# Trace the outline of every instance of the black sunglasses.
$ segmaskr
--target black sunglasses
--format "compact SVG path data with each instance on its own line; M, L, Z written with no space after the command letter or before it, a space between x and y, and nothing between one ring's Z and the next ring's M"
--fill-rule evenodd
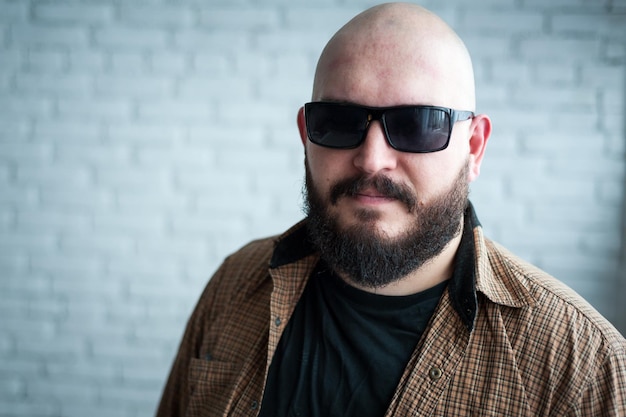
M399 151L417 153L424 153L440 151L448 146L453 126L456 122L470 119L474 117L474 113L470 111L460 111L443 107L415 105L388 107L369 107L350 104L327 102L311 102L304 105L305 120L307 133L309 140L318 145L331 148L344 149L355 148L361 145L365 139L371 121L380 120L386 138L391 147Z

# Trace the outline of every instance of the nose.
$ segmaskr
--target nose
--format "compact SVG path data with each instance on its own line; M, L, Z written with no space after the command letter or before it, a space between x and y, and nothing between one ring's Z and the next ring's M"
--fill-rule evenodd
M356 153L354 157L354 166L369 175L373 175L381 171L393 170L396 166L397 162L397 151L391 147L386 138L380 121L375 121L370 124L365 141L356 149Z

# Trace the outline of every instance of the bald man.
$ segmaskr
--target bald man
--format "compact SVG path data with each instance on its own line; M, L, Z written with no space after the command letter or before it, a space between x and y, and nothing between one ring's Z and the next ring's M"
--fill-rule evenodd
M306 218L280 236L252 242L225 260L208 284L189 322L161 400L157 416L403 416L414 415L459 416L626 416L626 341L610 324L569 288L485 238L468 196L469 183L477 179L492 125L487 115L476 114L472 63L463 42L442 20L418 6L394 3L371 8L351 20L331 39L321 55L315 75L312 100L298 111L297 123L305 154Z

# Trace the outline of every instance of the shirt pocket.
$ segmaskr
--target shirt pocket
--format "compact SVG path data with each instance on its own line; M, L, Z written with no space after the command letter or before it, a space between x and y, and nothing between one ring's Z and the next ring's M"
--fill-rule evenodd
M233 392L238 372L237 373L238 366L233 362L225 362L221 361L192 358L189 365L189 378L188 378L190 398L190 409L201 410L214 414L223 413Z

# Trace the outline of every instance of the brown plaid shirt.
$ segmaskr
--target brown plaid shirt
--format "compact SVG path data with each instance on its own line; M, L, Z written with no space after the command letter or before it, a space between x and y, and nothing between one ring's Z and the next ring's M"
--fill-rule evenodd
M626 416L626 340L603 318L574 292L545 273L519 259L498 245L484 238L481 228L470 206L466 220L464 240L458 252L456 271L471 268L469 283L466 273L451 280L451 289L444 294L396 389L385 416ZM304 223L300 223L278 239L267 239L253 242L225 260L205 289L188 323L156 416L256 416L260 408L267 370L284 328L318 259L304 236Z

